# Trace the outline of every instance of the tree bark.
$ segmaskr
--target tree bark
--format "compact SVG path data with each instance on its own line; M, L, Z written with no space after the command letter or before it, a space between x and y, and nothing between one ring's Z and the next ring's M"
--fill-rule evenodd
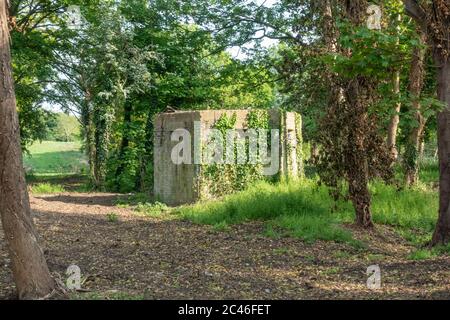
M9 33L7 21L7 7L6 0L0 0L0 209L1 219L11 259L12 270L18 293L19 299L33 299L45 297L55 289L55 283L50 274L43 252L38 243L38 237L32 220L29 200L22 163L22 156L20 140L19 126L11 67L11 57L9 43Z
M425 120L421 112L421 107L420 98L424 84L425 70L425 60L426 48L422 47L418 47L414 49L411 64L409 79L409 93L412 99L412 107L415 114L416 124L411 128L405 148L404 160L405 172L405 180L407 185L411 186L417 183L419 178L419 164L421 153L423 150L423 136L425 124ZM426 37L423 32L421 35L421 45L426 44Z
M91 94L89 89L85 89L85 96L81 110L82 123L84 131L85 140L86 146L86 155L88 156L89 170L89 176L90 182L96 185L95 180L96 176L95 169L95 160L96 156L95 143L95 130L94 126L93 119L91 104Z
M348 135L348 142L346 153L346 161L349 190L349 195L354 207L356 216L356 224L361 227L366 229L373 228L371 209L371 197L369 189L369 166L367 154L367 143L365 134L366 129L369 125L368 112L368 107L371 88L373 84L366 78L362 76L358 76L353 79L349 79L344 86L344 93L345 99L350 107L351 112L349 121L352 125ZM364 24L366 17L366 12L368 5L367 0L344 0L345 5L346 17L356 26ZM346 54L352 54L351 52Z
M401 103L397 102L394 109L394 114L392 115L388 129L387 141L387 145L392 155L393 159L397 162L398 156L397 139L399 123L400 123L400 119ZM400 71L395 71L393 78L393 93L397 98L400 94ZM401 21L401 15L398 15L397 22L400 23ZM397 45L399 45L400 41L399 37L397 37ZM398 26L397 28L398 32L400 33Z
M438 81L438 99L446 104L446 109L438 114L438 141L439 153L440 175L440 202L439 217L432 242L433 245L446 244L450 242L450 63L449 58L441 55L440 52L435 52L435 61L437 65Z
M153 153L154 147L154 116L158 113L162 111L162 102L160 101L158 93L156 89L156 85L152 82L152 88L150 98L150 106L147 113L147 117L145 130L145 134L144 151L140 158L139 174L137 177L135 185L136 185L136 189L142 192L146 192L150 190L153 192L154 180L153 164L154 152Z
M348 142L348 150L345 151L346 156L348 181L349 185L349 195L354 207L356 216L356 224L361 227L368 229L374 226L370 209L371 205L371 197L369 189L369 165L367 155L365 130L368 126L368 110L367 101L365 101L365 93L368 89L368 83L365 78L357 79L350 80L346 88L345 93L345 97L351 107L352 113L350 121L353 129L349 131Z
M397 139L398 129L400 121L400 116L399 114L401 110L401 103L395 103L394 114L391 118L390 123L388 129L387 144L390 151L394 159L397 160L398 158ZM394 95L398 96L400 92L400 72L398 71L394 73L393 82L393 91Z
M433 50L434 60L437 70L438 98L445 106L445 110L438 114L438 147L440 170L440 199L439 216L435 232L432 241L432 245L446 244L450 242L450 60L449 62L450 38L449 34L450 26L448 7L450 6L449 0L443 1L434 0L427 3L420 4L414 0L403 0L406 12L415 19L424 32L426 32Z
M311 153L310 161L311 165L316 166L318 161L319 155L319 150L318 145L316 142L312 141L310 150L311 149L310 153Z
M119 152L118 162L119 162L115 175L118 180L124 171L126 166L125 160L126 153L129 146L130 140L130 128L132 119L133 107L131 101L126 100L124 104L124 114L123 127L121 144ZM116 186L120 189L120 184ZM116 182L119 184L119 181Z

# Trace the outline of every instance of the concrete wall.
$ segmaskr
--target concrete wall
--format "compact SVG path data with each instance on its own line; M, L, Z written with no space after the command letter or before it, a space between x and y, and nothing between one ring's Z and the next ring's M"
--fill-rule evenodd
M190 164L177 165L172 162L171 155L173 148L180 142L171 142L171 135L175 130L183 128L190 132L192 137L194 137L194 121L200 121L202 130L202 141L206 141L204 134L207 129L213 128L216 122L226 113L230 118L235 114L237 119L235 129L247 129L247 120L250 110L208 110L206 111L194 111L159 114L155 119L154 128L154 191L155 199L172 206L193 203L201 198L198 181L201 173L201 165ZM301 148L296 138L298 132L302 128L296 128L296 114L281 112L277 110L270 110L269 115L271 129L280 129L281 140L280 149L280 177L297 177L302 166L298 163L297 148ZM194 138L191 143L192 152L194 156Z

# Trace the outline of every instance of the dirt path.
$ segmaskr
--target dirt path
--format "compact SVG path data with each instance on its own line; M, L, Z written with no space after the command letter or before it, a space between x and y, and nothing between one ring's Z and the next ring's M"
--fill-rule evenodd
M73 193L64 195L32 196L31 201L37 227L41 235L51 270L62 276L69 265L76 264L81 268L84 281L83 288L91 291L75 296L80 298L191 299L305 299L360 298L364 299L405 298L450 299L450 257L418 262L408 261L406 258L411 249L404 241L387 228L379 227L375 234L358 236L370 244L370 250L357 250L347 245L323 242L307 244L295 239L271 239L262 235L263 225L254 223L238 226L227 232L217 232L206 226L199 226L170 217L152 218L138 216L133 210L115 207L116 194L88 194ZM10 298L14 290L2 231L0 231L0 299ZM369 291L366 286L366 267L379 263L382 271L383 289L378 291ZM120 219L112 223L106 216L114 212Z

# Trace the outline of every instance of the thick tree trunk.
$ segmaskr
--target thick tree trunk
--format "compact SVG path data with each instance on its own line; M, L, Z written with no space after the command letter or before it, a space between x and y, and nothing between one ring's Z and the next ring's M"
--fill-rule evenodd
M0 0L0 211L2 224L10 254L13 274L17 289L19 298L24 299L42 298L50 294L55 289L55 283L51 276L42 250L39 246L35 229L31 216L31 212L22 163L22 157L20 141L19 127L11 67L11 58L9 44L9 34L7 20L7 9L6 0Z
M365 94L369 85L364 78L351 80L346 88L345 97L351 107L354 111L351 116L352 130L349 131L348 142L348 150L346 150L347 173L349 186L349 194L354 206L356 217L356 224L361 227L368 229L373 227L371 212L370 208L371 204L371 197L369 189L369 167L366 147L367 143L364 129L368 127L368 110L367 101L365 101Z
M373 85L367 78L360 76L350 80L343 86L345 99L352 111L349 120L351 124L348 136L346 155L347 177L349 188L349 195L354 207L356 216L356 224L361 227L368 229L373 227L371 212L371 197L369 189L369 164L367 154L367 144L365 132L369 125L368 108L371 88ZM368 5L367 0L344 0L345 5L346 17L356 26L363 25L366 21L366 12ZM353 54L349 51L347 54Z
M450 26L448 9L449 1L439 1L435 0L420 4L416 1L410 0L403 0L406 12L417 21L421 28L427 32L430 42L433 47L434 59L437 69L438 95L439 100L445 104L446 109L438 114L438 148L440 168L440 201L439 216L432 242L433 245L450 243L450 63L448 54L449 50L449 32Z
M439 152L440 174L440 201L439 218L437 224L436 230L434 234L432 243L435 245L450 243L450 63L449 58L445 58L439 53L435 53L435 59L438 71L438 99L447 105L447 109L438 115L438 140Z
M425 124L425 120L421 112L420 98L423 88L425 73L425 59L426 49L422 47L418 47L414 49L409 78L409 92L412 99L412 107L415 113L416 124L411 128L405 148L404 160L405 172L405 178L406 184L410 186L418 183L420 154L423 152L423 135ZM422 33L421 40L422 45L426 43L426 37Z

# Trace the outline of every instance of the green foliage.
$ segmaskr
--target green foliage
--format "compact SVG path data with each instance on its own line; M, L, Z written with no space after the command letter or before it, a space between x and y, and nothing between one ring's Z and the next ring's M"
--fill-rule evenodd
M163 111L169 106L176 109L270 108L274 101L274 87L268 84L273 78L273 74L257 63L246 63L232 59L212 36L197 25L185 22L185 16L196 13L191 1L180 7L174 2L164 3L159 1L149 7L143 0L130 1L120 1L113 5L105 1L82 7L82 12L87 20L86 27L75 32L68 31L61 47L63 61L57 61L55 68L59 69L64 66L64 76L54 85L55 101L64 108L67 101L74 101L70 106L80 112L83 123L84 146L96 150L89 153L93 183L98 187L120 192L145 191L152 188L152 129L151 120L156 113ZM67 65L67 57L71 57L72 64Z
M399 56L408 54L408 46L404 46L399 45L399 38L398 34L390 34L390 32L369 30L367 27L357 27L345 21L341 21L337 25L340 33L339 44L345 49L351 50L352 55L332 54L324 57L325 61L332 65L334 71L339 74L349 78L352 78L358 75L364 75L372 78L385 79L391 76L390 72L397 63Z
M438 183L439 179L439 166L437 160L436 162L437 158L432 160L426 160L421 162L420 165L420 178L421 182L428 184L430 184L434 183L434 184Z
M52 121L52 117L51 113L42 109L41 106L46 99L45 90L48 81L53 74L51 63L53 55L51 46L54 44L51 36L46 32L32 30L32 26L36 27L40 26L38 22L28 21L21 33L15 28L11 33L11 46L13 73L15 85L15 91L21 131L22 146L24 149L34 141L46 139L48 132L47 124ZM16 13L16 18L18 22L24 22L27 18L32 19L25 10L28 6L23 3L20 7L24 10Z
M131 206L136 206L143 203L147 203L150 202L150 198L149 194L145 193L136 193L138 194L127 195L129 196L119 198L114 205L118 206L122 206L126 207Z
M266 129L266 130L270 129L269 120L269 114L267 111L261 110L254 110L249 113L249 114L247 118L247 124L249 129Z
M202 197L207 198L221 196L246 189L249 186L259 180L263 180L262 167L261 159L259 159L257 164L210 164L202 166L201 177L199 178L198 187ZM250 129L269 129L269 115L268 111L262 110L254 110L248 113L246 127ZM217 129L225 136L227 130L235 129L237 117L236 114L231 115L223 114L215 123L214 128ZM245 156L248 162L250 158L249 151L249 143L248 139L237 139L234 150L236 159L238 154L238 148L245 150ZM223 150L226 150L226 141L224 141ZM205 148L209 147L209 143L206 143Z
M117 213L113 212L107 214L107 218L108 222L115 223L119 221L119 217Z
M64 188L60 185L47 183L38 183L40 184L33 185L31 188L31 192L34 194L56 194L65 192Z
M156 203L140 203L136 206L135 211L144 215L152 217L157 217L165 213L167 213L171 211L169 207L164 204L159 202L154 202Z
M242 181L237 179L238 175L238 169L236 165L226 164L212 164L208 165L203 165L201 171L201 175L199 178L198 185L199 191L202 197L220 196L226 194L232 193L233 191L240 190L238 186ZM217 121L214 126L214 128L220 131L225 136L226 131L235 128L237 117L235 113L229 117L227 114L223 114ZM209 145L207 141L204 147L206 152ZM225 140L223 147L224 151L226 147Z

